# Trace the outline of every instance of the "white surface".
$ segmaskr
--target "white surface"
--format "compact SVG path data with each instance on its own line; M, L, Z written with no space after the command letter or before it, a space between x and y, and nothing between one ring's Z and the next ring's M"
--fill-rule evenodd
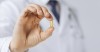
M67 0L69 4L73 6L78 10L79 18L80 23L84 32L85 37L86 51L87 52L100 52L100 0Z

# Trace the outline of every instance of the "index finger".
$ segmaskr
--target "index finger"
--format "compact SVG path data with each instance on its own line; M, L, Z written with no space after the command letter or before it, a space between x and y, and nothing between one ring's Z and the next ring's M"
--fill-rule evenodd
M47 9L45 7L41 6L43 12L45 17L50 21L54 20L53 19L52 15L51 15Z

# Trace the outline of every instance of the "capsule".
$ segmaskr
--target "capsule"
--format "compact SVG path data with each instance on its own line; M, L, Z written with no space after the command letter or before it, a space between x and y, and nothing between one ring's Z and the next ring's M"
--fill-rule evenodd
M50 21L50 27L53 27L53 21Z

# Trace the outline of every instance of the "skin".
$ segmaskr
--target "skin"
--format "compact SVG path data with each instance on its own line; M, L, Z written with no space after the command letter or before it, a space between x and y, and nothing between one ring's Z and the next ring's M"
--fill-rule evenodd
M54 29L54 27L50 27L45 31L43 32L41 28L40 27L39 22L44 18L42 17L46 17L48 19L46 20L52 21L53 19L51 15L45 7L37 5L38 4L29 4L23 11L21 15L19 17L16 24L15 25L13 32L13 37L10 44L10 48L11 52L23 52L29 48L33 47L34 46L35 46L42 41L46 40L49 36L50 37Z

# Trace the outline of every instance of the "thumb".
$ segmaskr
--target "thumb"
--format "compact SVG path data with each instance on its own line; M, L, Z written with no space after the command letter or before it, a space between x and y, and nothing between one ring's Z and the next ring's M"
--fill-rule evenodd
M54 31L54 27L50 27L46 30L47 31L41 32L40 36L41 34L41 39L42 41L46 39L51 36L53 31Z

